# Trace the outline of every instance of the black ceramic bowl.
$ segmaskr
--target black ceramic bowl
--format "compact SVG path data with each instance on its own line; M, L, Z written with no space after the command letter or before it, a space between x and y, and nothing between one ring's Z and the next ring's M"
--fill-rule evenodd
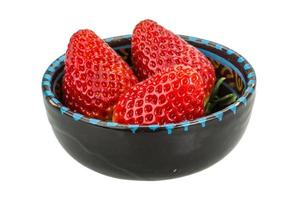
M42 88L47 115L56 136L66 151L80 163L100 173L114 177L126 179L145 180L156 180L174 178L190 174L208 167L221 159L233 149L243 135L249 120L254 101L256 79L254 70L244 57L224 46L213 42L193 37L180 36L184 39L201 50L212 62L216 69L217 78L223 76L227 78L221 93L234 92L240 97L235 103L223 109L202 118L177 124L169 124L162 126L155 125L149 126L125 125L92 119L71 111L61 101L61 83L63 72L65 55L61 56L50 65L43 77ZM131 65L130 54L130 35L111 38L105 40L111 47Z

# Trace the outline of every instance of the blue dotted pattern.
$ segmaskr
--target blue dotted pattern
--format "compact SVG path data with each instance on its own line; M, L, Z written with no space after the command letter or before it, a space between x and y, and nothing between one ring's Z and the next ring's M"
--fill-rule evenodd
M129 130L130 129L133 134L135 134L137 129L139 128L139 125L128 125Z
M64 106L61 106L60 109L61 114L67 113L66 112L70 109Z
M51 87L51 85L50 81L43 81L42 84L43 86L47 86Z
M56 104L60 104L60 101L56 98L54 97L50 99Z
M243 57L239 57L237 60L238 63L242 63L244 60L244 58Z
M188 121L184 121L186 122L182 122L182 124L181 124L184 129L185 132L188 132L190 124L192 124Z
M234 54L234 51L229 49L228 48L226 52L228 54L226 55L230 55Z
M251 69L251 68L250 64L245 64L243 68L245 69L243 70L247 70Z
M164 125L167 131L168 135L171 135L174 127L175 127L175 124L170 124L172 123Z
M200 118L196 120L201 124L202 127L204 127L206 126L206 120L207 122L206 117L202 117L204 118Z
M100 120L92 118L90 118L89 120L89 124L90 123L94 125L100 122Z
M237 101L244 104L245 105L247 105L247 101L246 97L242 96L243 97L240 97Z
M54 94L50 91L45 91L44 94L46 97L54 97Z
M79 113L73 113L73 119L76 121L78 121L83 118L83 115Z
M249 87L256 84L256 80L250 80L249 79L248 84ZM253 86L252 88L254 89Z
M214 112L215 117L220 121L222 121L223 117L223 112L219 111L215 113Z
M44 77L45 80L50 81L51 81L51 75L49 74L45 74Z
M241 56L232 50L219 44L214 43L207 40L200 39L195 37L188 36L184 38L189 42L193 42L200 43L204 45L212 45L216 50L220 51L225 52L226 55L236 57L236 62L241 65L246 72L250 71L247 75L248 80L247 85L248 86L245 91L245 94L241 97L233 104L229 106L225 109L221 111L214 113L207 117L203 117L193 121L186 121L179 124L167 124L163 126L156 125L151 125L147 126L151 131L155 131L163 127L164 127L168 135L173 134L173 131L176 126L181 126L186 133L190 132L189 131L189 126L196 124L200 124L201 127L206 127L207 125L208 118L214 116L220 123L223 119L225 112L230 111L236 115L237 109L240 104L247 105L247 95L254 93L254 89L256 82L255 73L254 73L251 65ZM59 109L62 115L66 114L71 116L75 121L79 121L84 120L84 121L93 125L104 125L113 128L119 126L126 126L113 122L105 122L98 119L90 118L86 117L79 113L75 113L71 111L66 107L62 105L60 101L56 98L51 89L51 85L52 77L58 68L62 67L65 59L65 55L60 57L49 66L45 74L44 74L42 83L43 89L43 95L56 105ZM113 40L117 40L126 39L130 40L131 35L126 35L118 37L105 39L106 42L112 42ZM128 127L133 134L137 134L136 133L140 127L139 125L128 125ZM124 46L115 47L114 49L130 48L130 45L122 45ZM239 71L233 64L232 66L238 71ZM241 77L244 81L242 74L240 74ZM206 55L212 57L213 59L212 55Z
M113 122L106 122L106 125L109 127L116 127L118 124L119 123Z
M217 44L215 46L216 49L221 50L222 50L223 47L221 46L223 45Z
M253 72L249 73L247 76L248 78L252 78L255 77L255 73Z
M151 129L153 131L157 130L160 126L156 124L152 125L147 126L150 128L148 129Z
M233 104L229 106L229 109L234 113L232 114L236 114L237 110L237 105Z

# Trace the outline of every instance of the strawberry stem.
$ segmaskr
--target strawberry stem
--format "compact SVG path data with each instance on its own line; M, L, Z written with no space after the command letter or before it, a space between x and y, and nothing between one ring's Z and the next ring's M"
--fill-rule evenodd
M220 87L225 80L226 78L225 77L221 77L216 83L212 93L210 97L210 100L213 100L217 95L220 88Z
M207 115L213 112L215 107L218 106L225 106L229 105L233 103L237 100L237 95L233 93L228 94L222 97L219 97L218 94L219 91L223 82L224 82L226 78L225 77L221 77L216 83L212 93L206 105L205 106L205 114Z
M237 99L237 95L236 95L232 93L230 94L228 94L222 97L215 101L216 103L220 103L220 105L228 105L236 101Z

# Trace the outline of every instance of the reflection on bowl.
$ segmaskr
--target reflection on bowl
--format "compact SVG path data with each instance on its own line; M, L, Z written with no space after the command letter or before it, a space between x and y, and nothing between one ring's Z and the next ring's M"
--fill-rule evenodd
M226 47L210 41L187 36L180 36L184 39L201 50L214 64L218 78L222 76L227 78L221 93L235 92L239 97L237 101L231 105L199 119L175 124L141 126L135 125L126 125L89 118L79 113L73 112L62 103L61 94L61 83L63 72L65 55L61 56L50 65L43 77L42 88L47 115L56 136L67 152L78 161L84 165L100 173L118 178L140 180L156 180L174 178L190 174L208 167L221 159L233 149L244 133L249 120L255 97L256 76L252 66L241 55ZM105 39L110 46L132 66L130 55L130 35Z

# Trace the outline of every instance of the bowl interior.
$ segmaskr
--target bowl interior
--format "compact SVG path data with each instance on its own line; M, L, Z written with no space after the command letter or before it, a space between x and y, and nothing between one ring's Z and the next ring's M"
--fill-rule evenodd
M222 87L219 92L220 97L230 93L235 93L238 97L238 98L242 96L246 85L245 83L245 79L238 69L231 65L227 66L227 60L224 60L225 62L221 63L221 61L223 61L223 58L220 58L220 60L217 60L217 55L205 49L201 48L199 49L205 54L215 67L216 73L216 77L218 78L222 77L226 77L226 81L224 82ZM58 70L52 85L53 85L52 89L57 98L62 102L62 80L64 72L64 65L61 66ZM120 46L115 46L113 47L116 52L125 60L132 69L133 71L137 71L136 70L133 65L131 59L131 47L127 45L122 45ZM214 112L223 109L223 107L218 107L218 106L214 108Z
M167 130L179 127L183 127L195 124L200 124L204 127L206 121L216 119L221 121L222 119L223 113L228 112L235 114L238 107L242 104L246 104L249 97L254 91L256 83L256 78L254 70L244 57L224 46L207 40L181 35L182 38L192 45L198 48L202 53L206 55L213 64L215 68L217 78L223 77L227 78L220 90L220 94L222 96L231 92L235 93L238 97L237 101L231 105L225 108L221 107L216 107L213 113L202 118L177 124L168 124L161 126L156 125L140 126L142 128L148 128L152 130L158 128L166 128ZM64 71L64 62L65 56L62 56L52 63L44 75L42 84L43 86L43 93L52 107L56 107L62 114L65 114L77 121L81 121L109 128L129 129L134 133L138 129L138 125L124 125L111 122L107 122L96 119L89 118L71 110L64 105L62 99L62 79ZM135 72L131 59L131 35L126 35L104 39L128 64Z

